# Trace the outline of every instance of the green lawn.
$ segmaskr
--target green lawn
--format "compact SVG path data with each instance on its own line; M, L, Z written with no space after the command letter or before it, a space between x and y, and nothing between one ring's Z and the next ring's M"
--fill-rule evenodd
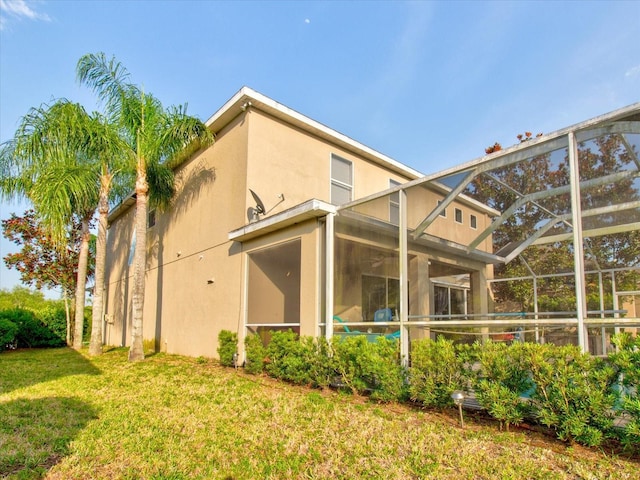
M216 362L157 354L138 364L127 363L125 349L113 350L94 360L68 349L7 352L0 354L0 478L103 479L250 479L281 478L481 479L485 478L638 479L640 461L577 446L571 446L523 429L502 433L496 424L467 417L464 430L458 426L456 412L427 412L404 405L379 405L347 395L295 387L220 367Z

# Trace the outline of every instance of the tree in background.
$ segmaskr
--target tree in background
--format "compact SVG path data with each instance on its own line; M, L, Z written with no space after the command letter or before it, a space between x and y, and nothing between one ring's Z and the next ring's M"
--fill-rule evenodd
M7 254L3 259L8 268L17 270L20 274L21 282L26 285L33 286L39 290L43 288L52 289L61 288L63 295L67 317L67 344L71 341L71 322L68 305L68 298L72 296L76 287L77 271L82 232L81 224L76 219L69 230L65 248L59 248L58 244L52 240L46 229L40 224L34 211L29 209L22 217L12 214L10 218L2 220L2 226L3 236L21 248L19 252ZM88 262L87 275L92 277L94 269L93 262ZM23 305L14 305L15 308Z
M56 347L68 344L68 316L63 301L46 299L41 291L34 290L21 286L15 286L12 290L0 289L0 325L0 337L4 337L4 343L0 339L0 351L8 345L21 348L25 347L29 348Z
M475 179L465 193L479 201L501 212L506 211L517 199L529 194L569 185L569 159L566 151L563 156L548 153L537 155L513 165L498 168ZM517 210L493 233L494 251L519 244L535 232L541 224L553 217L571 212L570 195L566 193L527 203ZM637 153L629 151L627 142L619 135L606 135L578 144L581 182L632 169ZM590 236L585 239L585 259L593 269L607 269L640 266L640 234L637 230ZM573 253L569 242L559 242L552 244L530 246L509 264L496 266L496 276L512 278L527 277L532 271L538 274L573 271ZM640 200L640 193L633 177L581 190L582 211ZM551 311L576 310L574 286L562 277L544 279L543 293L538 295L539 306ZM523 309L531 309L533 302L533 291L530 282L511 281L494 284L497 299L518 301ZM618 211L614 209L608 213L596 216L586 216L582 219L583 229L587 230L609 225L628 224L640 221L640 212L636 209ZM637 289L638 272L628 272L618 278L618 288ZM572 232L570 220L557 225L557 232ZM489 154L502 150L501 144L497 143L485 149L485 153ZM517 136L520 143L534 139L530 132ZM589 306L599 310L599 304Z
M19 308L33 310L42 310L52 303L59 304L59 300L54 301L45 299L44 294L38 290L32 290L23 286L15 285L12 290L0 289L0 310L6 310Z
M129 361L144 360L143 341L143 315L147 251L146 253L147 221L149 200L161 206L168 204L174 192L174 181L172 165L189 156L199 149L213 142L213 136L204 123L186 113L186 106L164 108L160 101L130 82L128 71L115 58L107 59L103 53L85 55L78 61L77 74L79 81L93 89L105 106L105 114L110 124L115 125L126 144L122 157L132 160L135 173L135 192L136 200L135 223L136 243L134 253L134 265L132 307L132 336Z

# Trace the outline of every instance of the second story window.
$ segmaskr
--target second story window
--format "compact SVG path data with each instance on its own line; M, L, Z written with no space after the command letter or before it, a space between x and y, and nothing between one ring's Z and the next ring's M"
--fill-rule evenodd
M445 217L447 216L446 209L447 208L443 209L442 209L439 214L440 216ZM438 206L439 205L443 202L439 200L438 202Z
M339 205L350 202L352 199L353 183L353 169L352 162L332 154L331 159L331 203L335 205Z
M458 223L462 224L463 222L463 213L461 209L455 208L454 212L455 216L455 222Z
M155 226L156 222L156 210L151 208L148 212L147 225L148 228L151 228Z

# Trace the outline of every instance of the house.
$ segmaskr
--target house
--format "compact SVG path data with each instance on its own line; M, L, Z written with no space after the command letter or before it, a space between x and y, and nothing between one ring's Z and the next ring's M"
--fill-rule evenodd
M304 336L365 335L372 341L381 336L399 339L402 358L408 359L411 339L444 334L469 343L478 339L547 341L576 344L596 354L610 350L610 335L618 329L640 327L640 320L631 300L640 292L640 160L640 104L634 104L440 172L424 175L249 88L242 88L206 122L216 137L215 144L176 166L177 192L167 211L150 211L143 336L160 351L196 356L217 357L217 336L222 329L238 333L241 351L246 334L257 333L267 342L271 331L291 329ZM134 198L129 198L109 214L104 338L107 345L125 345L130 341ZM496 294L506 283L508 294Z
M447 203L429 223L429 231L412 241L406 256L399 242L398 226L407 219L415 227L451 193L451 187L439 182L417 185L409 193L413 207L404 216L406 195L401 186L419 179L424 175L249 88L242 88L206 122L217 142L176 167L177 192L168 210L149 212L148 256L143 329L145 341L152 341L158 351L194 356L217 357L217 336L222 329L239 333L240 344L247 333L259 333L266 338L271 330L291 328L301 334L313 336L355 332L383 335L399 332L396 322L409 316L489 313L488 279L492 278L492 242L489 234L470 253L460 246L470 244L500 213L462 194ZM135 200L131 197L110 212L107 245L104 342L109 345L125 345L130 342ZM409 296L400 296L403 276L408 276ZM415 325L415 335L429 335L426 325Z

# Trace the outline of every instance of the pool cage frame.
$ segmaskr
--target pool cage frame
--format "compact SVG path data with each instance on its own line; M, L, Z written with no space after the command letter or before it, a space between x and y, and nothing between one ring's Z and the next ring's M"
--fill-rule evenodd
M616 330L640 326L639 312L627 312L620 304L621 296L636 296L640 294L640 253L627 259L624 265L600 265L598 258L585 258L585 251L590 255L589 239L605 236L630 235L632 239L640 230L640 102L547 135L530 138L515 146L486 155L468 163L433 174L341 206L333 213L328 213L325 222L325 289L324 322L319 325L321 331L328 339L345 327L355 329L371 326L369 321L335 321L337 288L336 282L343 267L336 255L340 224L360 224L365 237L367 229L389 232L395 243L392 247L400 292L393 321L376 322L376 327L398 330L402 357L406 360L410 349L410 329L421 329L433 336L440 330L452 332L457 329L476 329L477 338L491 338L490 329L500 328L514 336L509 340L523 340L526 333L532 341L543 341L550 328L573 329L577 337L577 344L585 351L605 354L611 347L606 340L606 329ZM531 282L533 298L531 311L498 311L490 299L480 299L481 307L472 313L437 315L433 313L411 314L409 308L409 257L412 245L420 242L428 248L502 267L517 259L522 262L528 274L515 277L484 278L487 291L501 282ZM514 202L500 210L493 210L489 224L468 242L462 243L440 238L430 233L430 229L447 208L462 200L469 202L469 193L472 183L486 177L512 196ZM562 157L566 183L526 193L493 175L496 171L513 168L537 158L559 153ZM613 137L625 160L623 167L615 167L601 175L580 175L586 164L582 156L593 153L583 145ZM568 311L539 311L538 282L562 276L572 282L575 308ZM561 244L572 256L572 271L538 272L528 264L523 254L528 248L545 245L552 249ZM496 232L521 211L533 207L544 216L526 236L499 248L486 248L486 241L491 243ZM409 211L413 216L418 205L409 204L411 192L417 188L428 188L442 193L437 205L422 208L427 213L419 223L409 220ZM596 205L588 204L584 192L614 187L622 184L627 185L627 197L610 196ZM383 215L374 213L367 205L382 204L389 198L400 208L396 225ZM595 275L598 279L599 304L597 309L588 309L586 277ZM635 285L622 292L617 283L618 272L633 273ZM600 329L601 337L598 349L589 343L589 329ZM567 198L571 200L569 209L552 208L550 202L560 203ZM605 295L614 300L612 305L605 304ZM610 292L605 289L605 280L610 282Z

